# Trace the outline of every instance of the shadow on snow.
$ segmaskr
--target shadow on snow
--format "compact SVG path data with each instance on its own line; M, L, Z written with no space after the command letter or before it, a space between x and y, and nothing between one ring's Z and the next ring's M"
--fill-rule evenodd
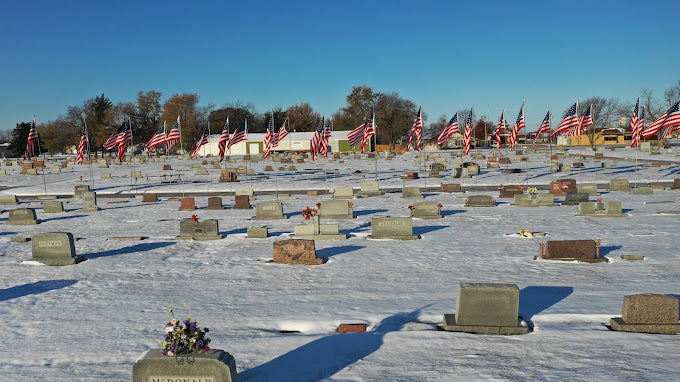
M47 280L24 284L4 289L0 289L0 301L4 301L29 295L44 293L53 290L65 288L75 284L79 281L75 280L65 280Z
M162 248L176 244L175 242L158 242L154 243L140 243L117 249L109 250L101 252L95 253L86 254L83 256L87 259L93 259L98 258L138 252L142 252L149 251L157 249Z

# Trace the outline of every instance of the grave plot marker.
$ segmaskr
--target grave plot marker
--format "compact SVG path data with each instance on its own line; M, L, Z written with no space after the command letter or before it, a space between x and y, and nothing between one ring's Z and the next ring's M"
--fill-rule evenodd
M45 233L33 235L31 240L32 244L32 260L48 265L55 266L63 266L76 264L85 260L82 256L76 255L73 235L70 233L54 232L52 233Z
M420 239L420 235L413 235L412 220L410 217L395 217L373 216L371 222L372 234L367 237L373 239L411 240Z
M9 211L9 216L8 220L5 224L12 225L33 225L40 224L41 220L36 218L36 214L34 210L30 208L18 208Z
M679 310L679 302L677 297L670 295L645 293L645 294L628 295L624 297L622 312L622 316L611 318L610 323L611 329L615 331L621 331L642 333L665 334L675 334L680 333Z
M268 220L287 219L288 217L283 214L283 208L281 202L261 202L256 204L256 216L252 217L251 220Z
M313 240L293 239L278 241L273 243L273 262L278 263L283 263L295 265L322 265L326 260L322 258L317 258Z

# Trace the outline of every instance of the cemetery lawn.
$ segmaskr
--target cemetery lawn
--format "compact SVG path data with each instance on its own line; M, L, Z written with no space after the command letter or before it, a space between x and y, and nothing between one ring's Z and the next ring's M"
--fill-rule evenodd
M0 379L30 381L130 381L133 363L144 351L160 347L170 306L178 319L190 317L209 330L210 346L233 354L241 381L302 381L635 380L674 380L680 372L680 342L678 336L612 332L606 327L611 317L620 317L624 295L652 293L680 295L680 215L663 213L680 211L680 190L656 189L650 196L606 191L610 179L623 178L638 184L665 182L669 187L680 174L680 165L642 167L645 159L679 161L674 152L651 156L639 152L640 164L621 159L637 155L627 148L604 152L613 168L602 168L585 149L584 167L565 173L550 173L546 155L531 154L528 162L514 161L489 170L480 159L482 173L466 179L450 179L451 169L462 160L445 153L436 162L450 161L442 179L431 178L412 155L378 160L379 182L386 195L352 199L355 219L321 220L321 224L339 224L340 233L349 233L348 240L315 242L317 255L328 259L324 265L300 266L271 263L274 242L287 239L297 224L309 224L300 212L330 198L330 194L308 196L302 191L353 185L356 195L362 180L376 180L374 160L319 161L307 164L296 163L297 171L262 171L271 161L249 164L255 176L239 175L239 183L218 183L220 170L206 165L209 175L198 175L189 167L203 159L136 164L143 178L131 185L131 166L91 167L100 212L79 212L81 200L72 198L75 185L88 184L91 168L86 165L38 176L18 175L18 170L1 178L3 193L19 195L19 205L1 205L0 209L34 208L41 224L29 226L7 225L8 212L0 213L0 317L3 322ZM520 290L519 314L535 328L529 334L516 336L477 335L436 330L445 313L455 313L459 282L517 284ZM625 218L596 218L576 216L578 206L516 207L512 198L498 198L498 184L525 184L547 192L549 182L566 177L580 183L598 183L602 201L621 201ZM413 233L422 237L418 240L370 240L372 215L407 217L412 200L401 198L401 186L421 186L424 201L441 203L443 219L413 219ZM10 240L47 232L72 232L77 253L87 260L76 265L56 267L31 264L31 242L19 243ZM580 240L601 239L600 252L610 263L590 264L533 259L547 240ZM178 240L180 221L195 215L201 220L218 218L221 240L196 241ZM273 201L276 192L293 196L280 200L286 220L254 220L256 203ZM48 194L71 195L63 198L65 213L45 213L35 196L43 194L46 186ZM236 188L254 188L253 209L232 209ZM469 195L493 195L498 205L492 208L463 207ZM167 199L184 194L196 197L196 211L179 211L179 202ZM367 323L367 333L336 334L337 325ZM466 194L445 194L434 190L442 183L461 183ZM268 227L269 239L247 239L247 227ZM208 196L221 195L225 210L206 210ZM142 204L141 193L159 193L159 202ZM546 232L546 237L521 238L518 230ZM420 169L420 179L402 181L401 173ZM645 255L644 261L623 261L620 255ZM142 241L107 240L107 238L144 236ZM165 183L171 175L183 174L181 183ZM506 168L519 168L526 173L502 173ZM102 172L110 172L113 179L99 179ZM172 164L173 171L162 171L163 164ZM578 161L561 157L563 164Z

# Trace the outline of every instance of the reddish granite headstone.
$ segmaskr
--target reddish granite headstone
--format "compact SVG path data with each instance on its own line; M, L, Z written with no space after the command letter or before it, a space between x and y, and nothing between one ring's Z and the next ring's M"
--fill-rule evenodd
M237 182L237 174L232 172L222 172L220 175L219 182Z
M313 240L295 239L273 242L273 261L290 264L313 265L318 265L323 263L323 259L317 258Z
M235 198L235 203L233 207L235 209L251 209L250 200L248 195L236 195Z
M171 165L169 164L164 164L163 166L163 170L165 171L169 171L172 170Z
M403 174L402 172L401 178L409 180L419 179L418 173L416 172L404 172Z
M142 195L142 202L157 202L159 201L156 193L146 193Z
M678 324L679 320L679 305L678 298L672 295L656 294L638 294L624 296L622 315L622 319L625 324Z
M680 189L680 179L674 179L674 183L673 184L672 189Z
M443 184L442 182L441 186L442 188L442 192L447 192L451 193L458 192L462 192L462 188L460 184L450 183L452 184Z
M222 204L222 198L220 197L209 197L208 200L208 204L207 209L224 209L223 205Z
M559 241L548 241L546 245L545 252L543 257L547 259L574 259L584 261L590 261L595 262L602 261L606 261L606 259L599 256L599 249L594 240L563 240Z
M337 330L338 333L359 333L366 332L367 327L368 326L364 323L360 324L342 324L338 325Z
M500 190L499 197L504 198L514 198L514 195L521 194L523 193L523 190L517 185L507 185L509 186L505 186L501 189Z
M504 157L500 157L498 160L499 163L502 164L511 164L511 162L510 158Z
M180 201L180 210L194 210L196 209L195 205L195 201L193 197L187 197L185 198L181 198Z

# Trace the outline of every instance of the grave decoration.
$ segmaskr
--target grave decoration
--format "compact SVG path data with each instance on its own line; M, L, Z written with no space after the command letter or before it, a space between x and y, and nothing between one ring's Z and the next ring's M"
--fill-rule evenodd
M644 293L644 294L628 295L624 297L621 317L615 317L610 319L610 324L611 330L642 333L663 334L675 334L680 333L679 310L679 303L678 298L672 295Z
M296 239L291 239L287 240L279 241L273 243L273 262L290 264L295 265L319 265L324 263L325 259L321 258L317 258L315 249L314 240Z
M456 310L456 314L444 314L443 322L441 328L446 331L488 334L511 335L519 335L529 333L532 328L518 315L519 309L519 288L514 284L468 283L460 282L459 286Z
M597 263L608 262L608 258L600 257L600 248L601 242L599 238L594 240L569 240L551 241L539 244L539 257L543 259L566 261L575 261L587 263Z
M295 239L320 240L346 240L348 235L339 233L339 224L320 224L320 218L316 210L308 207L301 212L305 220L312 220L312 225L296 225L294 233L292 236Z
M238 382L238 377L234 357L225 351L208 347L211 340L207 338L208 328L201 328L190 317L182 321L178 320L174 319L167 323L161 349L152 349L144 353L135 363L132 370L133 382L166 381L185 381Z

